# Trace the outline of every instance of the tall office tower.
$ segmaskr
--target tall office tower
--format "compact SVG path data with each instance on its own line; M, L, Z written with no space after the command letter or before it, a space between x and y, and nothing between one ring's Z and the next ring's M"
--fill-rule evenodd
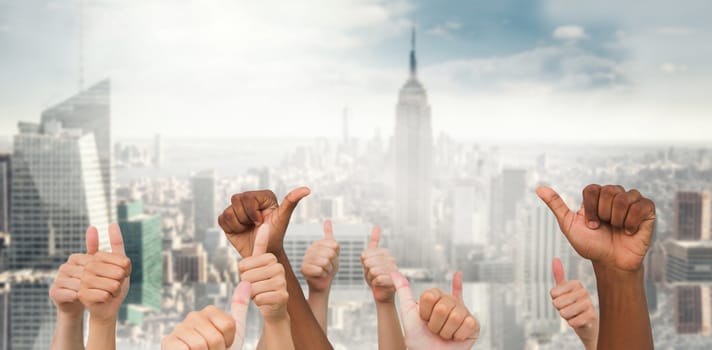
M484 200L483 195L478 192L478 187L475 180L459 180L454 187L452 215L453 236L452 241L457 244L469 244L484 245L488 243L488 236L486 235L489 221L489 213L488 202Z
M712 298L710 286L693 285L675 286L674 300L675 310L674 318L675 320L675 327L677 334L694 334L711 335L712 304L711 301Z
M325 197L321 198L319 202L320 210L321 217L333 219L340 219L344 217L344 200L343 196L332 196L330 197Z
M10 211L11 187L11 154L0 154L0 232L9 232Z
M93 133L96 148L99 160L104 191L107 195L105 207L108 208L109 222L116 221L115 213L116 207L114 188L114 179L111 130L110 81L106 79L80 92L76 95L55 106L43 111L41 120L43 124L48 121L55 120L60 122L64 128L73 129L80 129L84 134Z
M365 224L360 224L333 222L334 238L340 243L339 270L333 282L336 286L359 286L364 284L363 270L360 259L361 253L367 248L371 227ZM323 225L318 223L307 223L303 224L292 224L289 228L289 234L285 236L284 247L293 267L298 270L301 266L305 252L312 242L323 238ZM300 283L305 284L302 274L296 273Z
M191 178L191 182L193 198L193 209L195 233L195 242L204 242L207 229L214 228L217 224L217 214L215 202L215 174L212 170L199 172Z
M10 272L0 273L0 350L10 350L9 337L9 311L10 277Z
M541 342L545 342L559 330L560 319L557 310L552 307L549 292L554 280L551 269L552 259L557 257L562 260L564 267L568 266L568 244L561 232L555 218L545 204L532 201L525 202L521 207L528 214L518 221L517 229L518 233L518 253L516 257L516 279L521 293L520 300L522 301L521 316L527 336L534 338Z
M712 241L673 241L667 241L666 248L667 255L666 266L666 281L669 283L712 283Z
M162 138L160 134L155 134L154 138L153 151L153 164L155 168L162 168L164 161L164 152Z
M55 307L48 295L50 287L54 279L54 273L49 271L27 270L21 270L13 273L10 279L10 293L8 298L10 331L9 335L10 349L17 350L30 350L49 349L51 341L55 328Z
M10 250L10 268L55 267L64 262L70 254L85 251L85 231L90 224L98 228L103 249L108 246L107 230L109 217L100 164L93 134L71 129L63 129L57 121L48 121L41 128L35 124L20 123L21 133L14 137L14 150L12 166L12 195L11 222L12 242Z
M10 217L11 181L11 154L0 154L0 273L8 268L8 257L10 241L9 226ZM0 346L0 350L3 350L2 346Z
M162 280L163 284L170 284L174 282L173 256L172 251L163 251L161 255L162 264L163 276Z
M162 242L161 219L160 215L148 215L144 213L142 201L129 203L121 203L118 207L118 215L119 223L124 239L126 252L132 263L132 270L130 279L131 287L122 307L119 317L122 321L127 319L128 304L137 304L157 311L161 310L161 292L163 275L162 266Z
M184 246L174 251L173 257L174 273L174 279L176 282L201 283L207 283L208 267L207 255L201 243L193 243Z
M395 202L393 248L396 259L405 267L428 268L433 255L432 248L434 244L433 232L431 228L431 205L433 150L431 119L431 109L427 99L426 90L417 78L417 66L415 48L415 31L413 28L410 58L410 76L400 91L396 112L396 118L394 138L395 162Z
M517 206L525 197L527 186L527 173L525 169L508 168L504 168L500 176L493 177L491 184L491 201L490 224L491 243L504 243L507 237L507 228L518 221L517 215Z
M675 197L674 218L674 227L673 238L677 240L708 240L712 238L710 234L710 215L711 211L710 200L710 194L707 192L678 192Z

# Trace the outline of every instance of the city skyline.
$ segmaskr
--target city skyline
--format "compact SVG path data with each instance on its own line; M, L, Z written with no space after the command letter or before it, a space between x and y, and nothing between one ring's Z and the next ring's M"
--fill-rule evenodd
M379 248L388 249L418 295L431 286L453 291L456 271L462 272L465 305L482 324L478 348L543 350L580 347L579 339L552 305L552 259L561 259L567 280L579 282L598 306L597 282L590 261L580 257L534 189L542 185L554 187L570 208L578 208L586 183L615 184L639 191L656 204L657 216L645 264L645 294L656 347L708 348L712 341L712 234L712 148L707 141L712 125L704 119L712 111L701 88L712 76L704 57L712 57L708 48L689 51L690 40L710 37L712 26L697 13L652 0L646 20L612 12L592 1L573 6L562 0L475 2L344 0L338 3L250 4L226 1L170 3L159 0L130 4L107 0L101 2L32 0L21 5L0 0L0 50L9 78L0 84L0 350L10 341L19 349L47 346L55 326L54 306L48 293L58 265L71 254L85 252L85 226L98 225L100 250L108 250L107 225L117 220L131 264L130 288L119 311L118 350L152 349L191 312L212 304L225 310L240 276L235 237L225 234L216 217L231 208L241 226L252 218L239 217L233 194L263 189L273 191L280 203L290 189L305 185L312 189L291 214L282 247L305 294L311 293L299 269L308 246L325 236L327 219L333 220L333 238L340 244L339 271L333 275L333 292L327 304L329 339L337 349L373 348L378 331L373 296L365 280L362 253L369 245L371 227L381 226ZM246 346L256 345L262 323L259 309L249 307ZM623 11L640 10L640 4L618 4ZM6 126L11 142L2 144ZM670 20L684 14L684 24Z

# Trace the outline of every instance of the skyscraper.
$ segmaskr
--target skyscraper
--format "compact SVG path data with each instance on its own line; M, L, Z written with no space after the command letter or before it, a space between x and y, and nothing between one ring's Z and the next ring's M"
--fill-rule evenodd
M432 255L434 240L431 223L432 158L433 148L431 120L431 109L427 99L426 90L417 78L417 67L415 47L415 31L413 28L410 57L410 73L408 79L400 91L396 111L396 118L394 138L395 160L395 195L394 236L396 244L393 249L399 263L407 267L426 268L430 266L429 259ZM405 242L412 242L406 248Z
M667 241L666 248L667 253L666 268L666 281L670 283L712 283L712 241L673 241Z
M35 270L23 270L12 273L10 279L9 296L8 301L9 311L9 337L10 349L17 350L30 350L49 349L51 340L55 329L55 307L48 296L49 290L54 278L54 272Z
M371 226L363 224L334 222L334 236L340 246L339 269L333 282L334 286L360 286L364 284L363 270L360 259L361 254L367 247ZM323 232L322 225L317 223L307 223L305 224L292 224L289 228L289 234L285 236L284 249L290 258L290 262L297 271L301 266L305 252L312 242L323 238ZM300 273L296 274L302 284L306 283Z
M217 214L215 202L215 175L214 171L203 171L194 175L191 179L191 184L193 196L193 209L195 233L195 241L203 243L207 230L216 226L217 222Z
M688 285L684 286L675 286L674 296L675 316L674 314L676 332L679 334L694 334L711 335L712 304L711 302L712 296L711 290L710 286L693 285Z
M14 137L14 150L12 166L12 193L11 222L12 242L10 250L10 268L44 267L55 267L62 263L70 254L85 251L85 232L88 225L96 226L100 232L102 247L108 246L107 226L109 218L106 197L94 135L74 129L63 129L59 121L48 121L41 126L34 124L20 123L21 133Z
M153 152L153 166L156 168L160 168L163 166L164 158L164 154L162 138L160 134L154 135Z
M10 194L11 186L11 154L0 154L0 232L9 232L10 210L9 212L10 206L11 192Z
M10 272L4 272L0 274L0 350L10 350L9 337L9 304L10 283L9 278Z
M108 221L112 222L116 220L115 210L116 206L114 188L111 128L110 81L106 79L84 90L55 106L43 111L41 119L42 124L48 121L54 120L59 121L64 128L82 130L83 134L93 133L98 157L100 164L101 175L104 191L107 195L105 207L108 208Z
M118 208L119 223L124 239L126 247L126 254L132 261L131 287L122 307L119 318L124 321L127 317L129 304L137 304L158 311L161 307L161 292L163 275L162 266L162 236L160 215L148 215L144 213L142 202L133 202L131 203L121 203Z
M173 255L174 279L177 282L182 282L195 283L193 282L203 283L207 282L208 268L208 264L207 255L201 243L193 243L184 246L176 250Z
M528 215L518 220L517 230L519 239L518 253L516 257L516 281L520 285L521 317L527 336L532 337L541 342L547 341L559 328L560 319L557 311L551 304L549 289L553 286L554 282L551 266L552 259L556 257L561 259L564 267L568 266L568 245L564 237L560 232L558 224L555 218L543 203L535 202L528 202L523 205Z
M675 197L674 213L675 213L673 225L674 227L673 238L677 240L703 240L712 238L710 234L710 217L711 211L710 200L710 196L708 192L678 192Z
M517 212L516 207L525 196L527 183L527 173L525 169L509 168L502 169L501 175L494 177L491 182L491 190L490 194L491 198L490 225L491 243L500 244L505 243L510 233L507 228L519 219L515 216Z

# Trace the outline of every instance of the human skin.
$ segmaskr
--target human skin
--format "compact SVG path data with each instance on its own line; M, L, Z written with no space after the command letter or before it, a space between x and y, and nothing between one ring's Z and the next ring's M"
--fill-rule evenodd
M556 285L550 291L553 306L557 309L560 315L573 329L584 345L586 350L593 350L597 348L598 330L598 319L595 307L588 292L581 282L576 280L568 281L565 278L564 269L560 259L555 258L552 263L552 270Z
M583 205L578 212L571 211L559 195L549 187L542 186L537 189L538 196L547 204L554 214L562 231L572 246L582 257L591 260L596 277L599 301L600 319L598 342L597 349L653 349L653 342L644 286L643 261L651 243L656 216L655 205L650 199L644 197L636 190L626 191L622 186L614 185L603 186L592 184L583 189Z
M393 272L391 275L395 285L400 303L400 312L405 334L405 344L409 350L460 350L471 349L479 335L480 326L478 321L467 309L462 302L461 291L461 276L457 287L457 277L453 280L454 289L453 294L449 295L438 289L432 289L421 294L420 301L416 303L408 282L399 272Z
M301 272L307 283L309 290L308 302L313 313L325 334L327 332L327 325L328 303L331 285L338 271L339 265L339 257L340 249L338 241L334 240L333 226L331 220L325 220L323 228L325 237L312 243L305 253L301 268Z
M246 319L250 300L251 284L246 281L241 281L235 289L232 296L230 315L214 305L209 305L202 310L189 313L183 321L175 327L173 332L161 341L161 350L241 350L246 336Z
M387 249L379 247L381 235L381 227L375 226L372 230L368 247L361 255L361 260L364 271L364 278L366 282L371 289L376 306L378 327L378 345L379 349L405 349L405 343L395 303L395 297L396 289L390 274L398 271L395 259L391 255Z
M264 321L264 326L258 349L277 350L285 350L294 349L290 327L290 321L286 306L289 296L286 287L286 280L283 266L279 263L274 255L266 252L270 229L268 224L262 224L258 230L252 252L252 256L245 258L238 263L242 281L248 281L251 285L251 297L259 309Z
M59 267L57 275L50 290L50 296L57 309L57 319L55 331L50 348L54 350L67 350L84 349L83 336L83 316L85 308L78 297L84 267L98 250L98 231L93 226L86 230L86 254L72 254L64 264Z
M312 312L294 272L288 258L283 249L283 239L292 213L300 200L307 196L311 192L305 187L301 187L291 191L279 205L275 196L270 190L253 191L241 193L232 196L231 203L218 218L218 223L225 233L228 239L243 258L251 256L258 225L265 223L270 223L269 239L266 252L272 253L283 267L289 296L287 308L291 323L291 332L294 345L297 349L333 349Z
M112 252L96 252L85 266L81 279L81 283L78 297L89 313L89 333L86 349L91 350L95 349L108 350L116 349L116 325L119 309L129 290L129 279L131 271L131 262L125 253L122 236L117 223L111 223L109 227L109 236Z

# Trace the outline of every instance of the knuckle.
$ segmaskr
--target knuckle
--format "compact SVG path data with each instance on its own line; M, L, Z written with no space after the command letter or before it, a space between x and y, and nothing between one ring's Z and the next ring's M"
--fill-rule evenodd
M438 315L442 316L447 314L448 310L447 306L442 303L439 303L434 307L433 312L437 314Z
M597 184L590 184L586 186L583 191L584 195L589 196L593 196L598 194L601 188L601 186Z
M448 318L450 319L459 320L463 319L466 316L457 310L453 310L450 314Z
M203 312L207 314L217 313L218 311L222 311L213 305L209 305L205 307L204 307L202 311Z

